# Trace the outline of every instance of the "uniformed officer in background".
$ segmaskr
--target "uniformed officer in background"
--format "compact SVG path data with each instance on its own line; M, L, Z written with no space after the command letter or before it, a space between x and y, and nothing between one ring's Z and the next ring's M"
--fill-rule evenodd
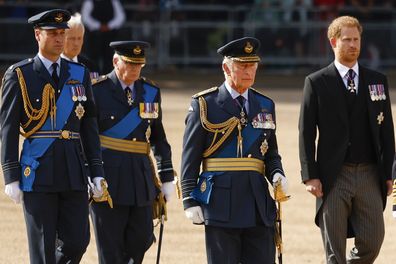
M38 43L38 54L32 59L27 59L15 64L8 69L4 76L1 88L2 100L0 111L1 139L1 160L5 183L5 193L18 204L22 201L28 234L30 263L78 263L86 250L90 238L88 214L87 179L83 162L80 139L84 147L95 186L95 193L100 196L102 191L100 183L104 175L102 164L94 103L88 71L83 65L63 60L60 56L64 47L65 31L70 15L66 10L56 9L41 13L29 18L28 22L33 25L35 38ZM18 150L20 132L25 138L20 159Z
M218 49L218 53L224 57L222 66L226 81L219 87L212 88L194 95L186 120L186 125L183 143L181 178L183 201L186 216L195 224L205 224L206 251L208 263L216 264L241 263L275 263L274 227L276 215L276 205L270 195L265 177L274 183L280 180L283 190L288 186L282 167L276 139L275 105L272 100L251 87L254 82L259 60L257 53L260 43L256 38L245 37L233 41ZM199 171L202 163L202 172Z
M149 43L140 41L119 41L109 43L115 51L113 58L113 64L114 70L108 74L100 77L93 86L94 95L98 111L98 119L104 166L110 194L113 200L113 206L112 210L108 203L92 203L91 214L95 229L100 264L127 263L132 259L134 264L142 263L145 252L151 245L153 241L153 231L152 204L158 193L155 182L156 178L149 154L152 149L157 162L157 167L162 185L161 190L168 202L175 189L174 181L174 172L171 159L171 148L167 141L162 122L161 99L160 89L150 81L140 76L141 71L146 62L145 53L149 47Z

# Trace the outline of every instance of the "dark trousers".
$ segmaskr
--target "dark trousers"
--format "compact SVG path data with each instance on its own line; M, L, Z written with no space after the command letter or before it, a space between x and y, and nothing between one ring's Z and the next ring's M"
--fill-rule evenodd
M79 263L89 243L90 236L88 210L88 195L86 191L71 191L67 192L52 193L30 192L24 192L24 212L27 229L29 247L30 263L35 264L39 264L66 263L70 264Z
M374 262L379 253L384 237L383 206L376 165L360 164L358 165L344 165L333 187L330 191L325 200L322 207L322 214L319 220L326 256L326 263L331 264L370 264ZM348 221L351 226L355 235L355 246L346 259L346 247L347 231Z
M127 264L132 258L134 264L138 264L142 263L145 253L152 244L154 239L153 231L152 206L147 206L143 207L120 205L115 204L112 210L107 203L92 203L90 211L95 230L97 247L100 264Z
M263 225L259 225L249 228L227 228L211 226L205 226L205 235L207 259L208 264L275 264L275 258L274 227L267 227Z

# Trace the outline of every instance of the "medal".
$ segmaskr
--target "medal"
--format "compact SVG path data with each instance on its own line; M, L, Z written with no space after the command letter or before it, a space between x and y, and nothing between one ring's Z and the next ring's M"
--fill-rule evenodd
M145 133L147 143L148 142L151 140L149 140L151 135L151 131L150 122L147 123L149 123L147 129Z
M159 104L157 103L140 103L139 106L139 114L141 118L146 119L154 119L158 118L159 114Z
M74 113L75 111L76 115L78 117L79 121L83 116L85 112L84 107L80 104L82 103L78 103L78 105L76 107Z
M244 111L242 110L240 114L241 118L240 119L241 125L246 126L247 122L246 115Z
M377 116L378 125L381 125L382 121L383 123L384 117L383 112L379 112L381 113Z
M260 151L262 155L263 156L264 156L268 149L268 143L266 139L265 138L260 147Z
M351 80L348 86L348 90L352 93L355 93L356 91L355 84L353 80Z
M127 102L129 106L132 106L133 102L132 94L130 89L128 89L126 93L127 93Z

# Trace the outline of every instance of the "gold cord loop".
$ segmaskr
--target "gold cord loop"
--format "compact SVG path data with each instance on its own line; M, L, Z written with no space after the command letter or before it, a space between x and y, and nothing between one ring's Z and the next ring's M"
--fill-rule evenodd
M213 139L210 146L203 152L203 157L208 157L218 149L230 135L236 126L238 129L237 156L242 157L242 143L243 139L241 133L242 127L240 121L237 117L233 117L221 123L215 124L208 121L207 116L207 105L205 100L201 95L199 98L200 116L202 127L206 130L214 134ZM218 136L221 138L216 142Z
M33 134L40 129L46 120L49 111L50 113L52 129L56 128L55 127L56 121L56 110L55 91L51 84L48 83L44 86L42 96L42 104L39 110L35 109L32 105L29 98L26 85L21 69L16 67L16 71L18 78L22 95L23 103L24 110L28 120L25 124L21 124L21 128L20 132L22 136L26 137L26 138ZM38 121L37 125L34 126L30 131L26 132L24 130L30 125L32 121Z

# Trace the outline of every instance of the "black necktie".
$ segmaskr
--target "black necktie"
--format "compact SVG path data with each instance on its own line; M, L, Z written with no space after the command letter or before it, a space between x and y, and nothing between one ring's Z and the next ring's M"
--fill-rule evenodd
M354 69L349 69L349 70L346 76L347 78L347 87L348 91L352 94L356 94L356 88L354 80L355 76L356 78L356 73L352 70Z
M57 73L57 69L58 65L57 63L53 63L52 66L53 70L52 75L52 77L56 85L57 86L58 86L59 80L58 74Z
M130 87L127 86L124 90L126 95L128 104L131 106L133 104L133 100L132 93Z

